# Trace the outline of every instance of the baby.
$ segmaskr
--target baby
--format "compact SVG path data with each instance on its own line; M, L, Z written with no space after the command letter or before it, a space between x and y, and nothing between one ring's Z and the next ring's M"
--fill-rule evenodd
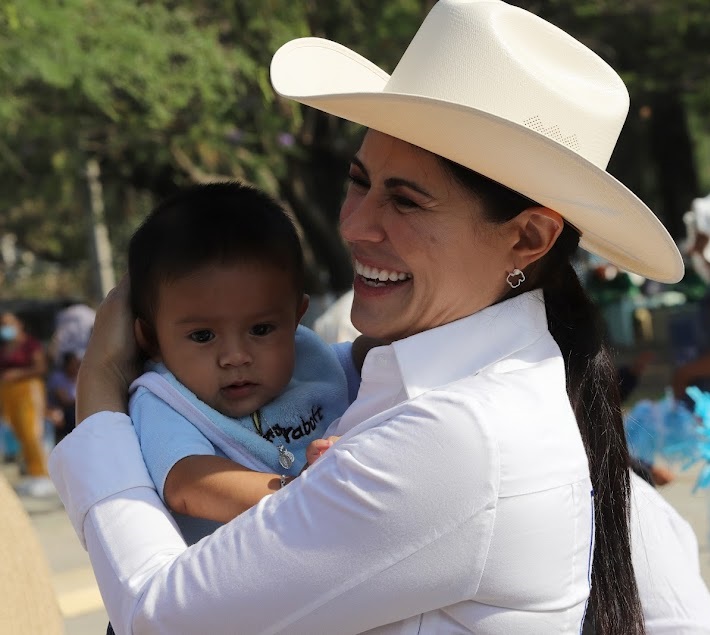
M300 323L309 303L304 291L304 266L300 243L292 222L278 204L260 190L233 182L188 187L157 207L132 237L129 248L129 269L136 338L148 358L147 372L133 383L129 407L148 469L162 498L174 514L187 543L193 543L285 484L305 467L308 443L323 436L325 430L348 406L348 385L340 356Z

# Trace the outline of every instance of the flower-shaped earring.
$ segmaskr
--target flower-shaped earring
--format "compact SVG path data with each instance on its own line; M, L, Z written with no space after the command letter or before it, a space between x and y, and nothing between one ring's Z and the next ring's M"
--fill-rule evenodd
M512 272L508 273L506 280L507 284L513 289L518 288L526 279L524 274L522 270L515 268Z

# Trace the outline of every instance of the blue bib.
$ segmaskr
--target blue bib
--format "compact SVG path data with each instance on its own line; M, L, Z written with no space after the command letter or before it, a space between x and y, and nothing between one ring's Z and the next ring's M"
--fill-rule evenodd
M300 325L295 333L295 368L290 382L281 394L252 415L239 418L227 417L201 401L189 390L162 364L150 363L149 370L131 384L131 392L142 386L154 394L196 426L206 438L232 460L250 469L295 476L299 474L306 462L305 453L306 447L313 439L320 438L333 420L341 416L349 404L346 375L334 351L312 331Z

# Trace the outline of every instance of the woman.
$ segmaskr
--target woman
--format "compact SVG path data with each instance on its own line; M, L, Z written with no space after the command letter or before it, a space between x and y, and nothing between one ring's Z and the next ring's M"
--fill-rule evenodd
M54 488L48 476L45 451L42 442L46 404L44 377L47 369L46 359L42 345L38 340L26 332L23 322L13 313L5 312L0 317L0 402L4 416L19 441L27 475L18 485L17 489L20 493L31 496L44 496L54 492Z
M341 232L351 249L356 272L352 322L361 333L390 342L367 353L357 400L328 433L343 437L299 478L205 540L186 549L154 491L125 410L126 386L136 374L123 286L102 306L79 378L78 420L88 419L54 451L51 470L80 537L85 540L116 633L470 633L580 633L590 589L598 633L643 633L643 622L630 558L628 516L629 471L614 368L603 344L600 325L568 261L579 243L622 267L668 283L680 279L684 268L674 243L649 209L604 170L626 115L629 99L620 78L590 50L538 17L500 2L442 0L432 9L391 78L368 61L335 43L309 37L283 46L272 60L272 83L280 94L368 126L369 130L351 163L349 188L341 213Z

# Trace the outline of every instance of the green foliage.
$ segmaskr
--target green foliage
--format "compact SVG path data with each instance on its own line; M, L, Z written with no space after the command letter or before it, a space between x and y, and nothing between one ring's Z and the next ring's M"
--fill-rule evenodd
M37 0L2 3L0 14L0 202L9 212L1 216L0 231L17 233L21 245L41 256L67 264L87 258L86 197L83 170L88 156L100 158L106 178L107 207L112 224L123 222L127 192L136 187L162 193L156 181L172 161L171 147L216 140L223 145L222 132L234 103L238 58L220 46L215 26L195 24L193 14L183 9L170 10L167 5L116 0L66 0L58 4Z

